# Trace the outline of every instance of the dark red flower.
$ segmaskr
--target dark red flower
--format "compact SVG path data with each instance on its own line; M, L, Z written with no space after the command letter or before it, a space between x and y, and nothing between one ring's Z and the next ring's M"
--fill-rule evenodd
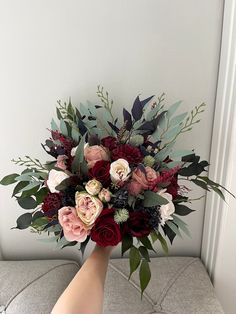
M110 172L110 163L109 161L99 160L101 161L97 161L94 166L90 169L89 170L88 174L90 178L94 178L101 182L104 187L108 187L111 182L110 175L109 170Z
M42 210L45 214L46 216L51 217L55 214L56 214L58 210L62 207L62 198L61 193L51 193L49 192L45 198L43 203L42 206Z
M125 224L123 226L124 229L123 230L124 233L128 233L136 237L141 237L148 236L150 233L152 228L151 227L149 221L150 221L150 217L148 213L140 211L135 211L137 212L130 212L129 218Z
M53 140L56 140L60 142L62 147L64 150L64 154L70 156L71 149L75 146L75 145L74 141L70 138L65 136L59 132L57 131L51 131L52 136Z
M114 220L114 214L115 210L112 208L107 208L102 210L102 212L98 218L96 219L94 227L91 230L91 239L95 242L100 246L104 247L109 246L114 246L118 244L122 239L120 227Z
M177 175L175 175L171 180L170 185L167 186L167 192L171 194L174 200L175 197L176 199L176 197L178 194L179 187L177 177Z
M112 152L112 159L115 160L119 159L120 158L126 159L129 163L133 164L137 164L141 162L143 159L143 155L142 155L140 150L136 147L134 147L128 144L121 144L118 146Z
M117 140L116 138L111 136L108 136L104 138L101 141L102 145L107 148L111 151L117 147L118 143L117 144Z

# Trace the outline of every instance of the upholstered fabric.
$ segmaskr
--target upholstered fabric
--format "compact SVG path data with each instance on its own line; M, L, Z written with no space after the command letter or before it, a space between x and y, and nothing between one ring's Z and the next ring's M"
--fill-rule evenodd
M0 261L0 314L1 312L8 314L49 314L60 295L80 268L74 261L60 260L50 260L42 261L36 260L34 261Z
M108 271L105 288L104 310L104 314L152 314L156 313L177 314L202 314L222 314L223 312L219 303L215 296L214 291L204 267L198 258L186 257L163 257L159 258L153 258L151 263L152 273L152 279L141 301L140 296L138 274L133 274L132 278L128 283L127 279L129 272L129 263L127 259L123 259L111 260ZM73 261L57 260L50 261L14 261L10 262L6 261L0 262L0 313L13 314L50 314L52 308L58 298L80 267ZM82 314L78 309L78 314Z
M224 313L215 295L214 290L204 267L199 258L187 257L162 257L158 258L153 258L150 264L152 274L152 278L143 296L142 300L140 299L139 280L138 273L133 274L131 279L128 283L129 269L128 261L124 259L111 261L106 282L106 290L104 306L104 314L114 313L119 314L152 314L156 313L169 314L188 314L192 313L197 314L220 314Z

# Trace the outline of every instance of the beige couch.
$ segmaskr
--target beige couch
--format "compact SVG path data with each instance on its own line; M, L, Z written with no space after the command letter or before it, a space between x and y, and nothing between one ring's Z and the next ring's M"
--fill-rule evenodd
M214 290L204 267L199 258L187 257L162 257L158 258L152 258L151 266L152 272L152 279L141 301L138 283L138 275L133 275L131 280L127 281L129 266L127 259L113 259L110 263L106 282L104 306L104 314L152 314L156 313L177 314L206 314L210 313L215 314L224 313L215 295ZM0 313L13 314L49 314L58 297L79 269L79 265L72 261L62 260L42 260L38 261L0 261ZM78 308L78 314L82 314Z

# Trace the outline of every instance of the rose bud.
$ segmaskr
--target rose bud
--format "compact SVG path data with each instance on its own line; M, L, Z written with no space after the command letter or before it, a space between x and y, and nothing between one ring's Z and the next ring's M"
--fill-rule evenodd
M98 180L94 179L93 179L89 181L88 181L85 187L86 191L91 195L97 195L100 191L102 189L102 185Z
M109 202L111 199L111 192L107 189L103 188L99 193L98 195L99 199L103 202Z

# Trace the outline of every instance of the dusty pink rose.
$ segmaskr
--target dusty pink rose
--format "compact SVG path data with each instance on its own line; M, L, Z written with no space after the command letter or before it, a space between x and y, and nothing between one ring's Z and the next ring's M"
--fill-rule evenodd
M111 199L111 192L107 189L103 188L99 193L98 195L99 199L103 202L109 202Z
M143 190L148 189L149 186L148 181L146 177L145 173L138 168L137 168L133 171L132 176L133 181L135 181L139 183Z
M85 159L86 160L88 164L88 168L92 168L95 164L98 161L103 160L108 161L109 159L109 155L107 150L105 147L97 145L91 146L86 145L84 149L84 153Z
M86 227L86 228L91 229L93 226L95 221L100 214L103 208L103 204L97 197L93 196L86 192L76 192L75 198L76 204L76 209L78 217L79 217Z
M60 155L57 157L57 161L55 166L58 168L63 169L61 170L65 170L67 169L66 160L69 158L65 155Z
M73 241L84 242L86 239L89 233L89 231L88 231L83 223L77 215L76 209L73 207L62 207L58 212L58 216L59 222L63 229L64 235L67 241Z
M132 180L128 185L128 190L131 195L136 196L143 190L142 185L138 182L136 180Z
M155 185L156 180L159 174L152 168L148 166L146 168L145 166L147 180L149 188L150 188L154 187L152 186Z

